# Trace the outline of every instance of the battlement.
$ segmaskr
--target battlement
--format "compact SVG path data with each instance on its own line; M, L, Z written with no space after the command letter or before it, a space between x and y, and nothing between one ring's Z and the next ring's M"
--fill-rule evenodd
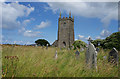
M63 21L68 20L74 21L74 19L73 18L63 17L64 18L59 18L59 21Z
M74 22L74 15L72 19L71 15L71 11L69 14L69 17L64 17L66 16L61 17L61 13L60 11L59 21L68 20L72 20L70 21Z

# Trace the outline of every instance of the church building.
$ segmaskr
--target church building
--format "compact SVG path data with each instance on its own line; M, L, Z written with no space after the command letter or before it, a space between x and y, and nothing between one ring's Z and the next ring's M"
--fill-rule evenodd
M72 19L71 15L71 12L69 12L69 17L65 17L65 15L62 19L61 15L61 11L60 14L58 21L58 35L57 40L51 45L53 46L62 48L65 47L71 47L74 42L74 15Z

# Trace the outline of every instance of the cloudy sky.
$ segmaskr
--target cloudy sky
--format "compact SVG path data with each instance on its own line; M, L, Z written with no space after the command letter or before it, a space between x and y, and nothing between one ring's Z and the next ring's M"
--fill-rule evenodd
M73 18L74 15L74 22L75 40L79 39L85 41L86 43L89 36L93 38L91 39L103 39L110 35L110 34L118 31L118 3L116 2L5 2L0 5L0 8L2 8L2 12L0 12L0 15L2 15L2 27L0 25L0 28L2 28L2 41L3 44L7 43L28 44L33 44L35 40L40 39L44 39L48 40L51 44L57 39L58 21L60 10L62 13L62 18L63 16L67 17L69 16L69 12L70 10Z

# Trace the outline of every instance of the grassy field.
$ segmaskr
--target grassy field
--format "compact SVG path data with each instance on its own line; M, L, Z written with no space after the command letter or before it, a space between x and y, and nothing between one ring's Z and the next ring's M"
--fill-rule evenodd
M51 47L46 50L46 48L42 49L42 47L24 46L17 46L13 47L11 46L3 45L2 48L2 71L3 77L118 77L118 67L111 64L106 61L108 60L103 57L108 55L109 50L105 50L107 51L101 49L98 54L97 63L97 67L98 65L97 71L94 69L90 69L86 67L85 58L85 51L81 52L80 51L80 55L79 59L76 59L75 54L74 55L75 50L69 50L63 49L61 50L57 48ZM58 57L56 60L54 56L56 50L58 51ZM5 58L5 56L14 56L18 57L18 59L14 57L15 58Z

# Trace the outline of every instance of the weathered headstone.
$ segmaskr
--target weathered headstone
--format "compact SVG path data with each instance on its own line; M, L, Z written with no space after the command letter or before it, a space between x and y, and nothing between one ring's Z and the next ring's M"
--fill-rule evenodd
M77 50L75 53L76 59L79 59L79 54L81 53Z
M57 59L58 55L57 57L57 51L56 49L55 55L55 59Z
M38 44L38 46L41 46L41 44Z
M70 48L66 49L69 50L70 50Z
M86 62L90 69L91 68L96 68L97 70L97 52L95 47L91 42L91 40L88 40L89 42L86 53Z
M48 43L46 46L46 49L48 49Z
M81 53L83 50L84 52L84 48L80 48Z
M37 47L39 45L36 44L35 46Z
M114 48L109 52L108 61L109 62L110 62L114 64L118 65L118 50L117 52L116 48Z

